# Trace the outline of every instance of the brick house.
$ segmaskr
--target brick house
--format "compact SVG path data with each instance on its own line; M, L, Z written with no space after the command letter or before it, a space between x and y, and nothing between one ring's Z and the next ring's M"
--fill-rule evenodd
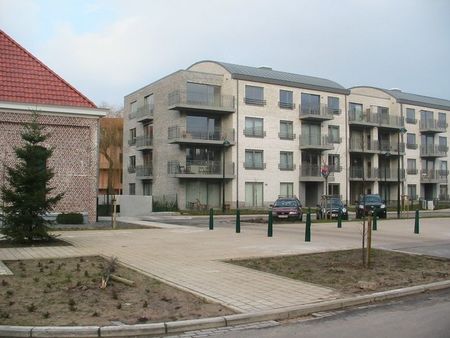
M80 212L87 216L89 223L94 222L96 217L96 198L97 194L99 118L105 115L106 111L102 109L98 109L95 104L60 77L6 34L0 30L0 181L0 185L5 182L5 167L14 165L15 157L14 148L21 144L21 133L24 123L29 121L33 112L38 112L38 122L45 127L45 131L51 135L46 141L48 146L54 148L54 153L48 164L56 173L50 185L55 188L55 193L64 192L64 197L55 208L54 212Z

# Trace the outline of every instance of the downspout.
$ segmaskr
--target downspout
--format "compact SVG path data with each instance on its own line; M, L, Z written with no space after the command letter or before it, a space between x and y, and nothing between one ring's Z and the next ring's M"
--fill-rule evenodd
M345 119L345 145L346 165L346 179L345 183L346 187L346 203L348 206L348 200L350 192L349 191L349 168L350 170L349 164L350 158L348 146L348 140L349 142L348 133L349 126L348 123L348 118L347 95L345 95L345 109L344 113Z
M240 133L239 128L239 79L237 79L236 100L236 209L239 209L239 137Z

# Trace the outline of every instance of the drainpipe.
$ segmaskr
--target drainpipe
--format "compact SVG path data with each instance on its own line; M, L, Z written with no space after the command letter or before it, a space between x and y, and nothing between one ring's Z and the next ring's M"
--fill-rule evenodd
M240 134L239 127L239 79L236 80L237 85L236 94L236 209L239 209L239 138Z
M345 95L345 109L344 113L345 121L345 146L346 166L346 179L345 183L346 195L346 203L348 206L348 200L350 192L349 191L349 164L350 158L349 154L348 141L349 140L348 135L348 128L349 130L348 122L348 118L347 95Z

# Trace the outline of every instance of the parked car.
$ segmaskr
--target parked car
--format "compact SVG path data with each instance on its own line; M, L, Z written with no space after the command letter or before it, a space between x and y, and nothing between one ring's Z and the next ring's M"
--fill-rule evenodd
M356 218L360 218L364 215L372 214L376 211L377 216L381 218L386 218L387 212L385 202L378 194L372 194L368 195L362 195L356 206Z
M339 196L327 196L322 196L320 204L317 205L317 210L316 214L318 219L323 219L328 218L326 219L338 218L340 212L342 219L347 220L348 218L348 210L346 205L344 204Z
M278 198L271 207L272 207L272 215L277 218L281 219L294 218L298 219L302 222L303 215L301 202L295 197L291 198L287 198Z

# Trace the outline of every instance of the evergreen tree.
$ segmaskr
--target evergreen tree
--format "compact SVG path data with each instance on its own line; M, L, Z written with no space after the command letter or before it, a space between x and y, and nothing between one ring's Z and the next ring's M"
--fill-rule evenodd
M3 202L3 226L0 231L7 238L17 242L30 242L36 240L48 240L52 238L48 232L51 222L44 219L43 216L52 210L53 206L62 198L63 194L59 194L51 197L48 196L54 188L49 188L49 182L54 175L53 170L47 168L47 162L54 150L47 148L42 145L49 135L43 133L43 127L38 124L35 112L31 123L25 124L25 128L21 135L24 142L23 146L15 149L15 153L18 159L18 164L14 167L6 167L7 173L7 183L1 187L1 194Z

